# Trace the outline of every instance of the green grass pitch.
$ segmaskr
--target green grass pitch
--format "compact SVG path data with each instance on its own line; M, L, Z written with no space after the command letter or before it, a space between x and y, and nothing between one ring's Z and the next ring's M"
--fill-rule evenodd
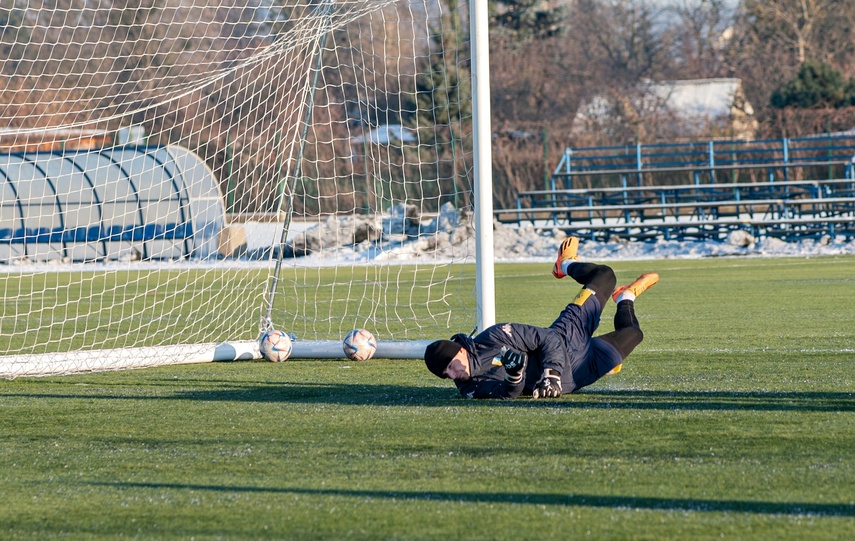
M622 262L613 264L622 283L653 269L663 280L636 302L646 339L620 372L578 393L550 401L468 401L458 398L451 383L430 377L420 361L313 361L221 363L38 379L0 380L0 539L482 539L486 540L611 539L854 539L855 530L855 257ZM496 268L498 319L547 325L578 290L569 280L553 280L547 264L506 264ZM600 331L610 330L613 304L605 312Z

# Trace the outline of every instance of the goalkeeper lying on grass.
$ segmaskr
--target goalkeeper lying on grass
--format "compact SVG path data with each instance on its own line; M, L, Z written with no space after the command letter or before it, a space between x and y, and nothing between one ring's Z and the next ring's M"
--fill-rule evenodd
M657 282L660 276L655 273L644 274L631 284L615 289L616 276L609 266L577 262L578 237L569 237L563 241L552 273L557 278L571 277L584 286L549 328L513 323L504 323L491 326L473 338L463 334L431 343L425 350L425 362L429 370L438 377L452 379L464 397L514 399L523 394L530 394L534 398L555 398L592 384L606 374L619 372L624 360L644 338L634 311L634 299ZM618 306L614 321L615 331L594 338L602 312L610 294Z

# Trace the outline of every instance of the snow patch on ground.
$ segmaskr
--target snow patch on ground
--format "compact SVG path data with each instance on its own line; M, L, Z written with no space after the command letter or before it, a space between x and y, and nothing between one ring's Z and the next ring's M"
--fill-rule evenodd
M421 264L457 262L474 262L476 245L471 213L457 211L449 202L435 215L421 216L413 205L397 205L382 215L329 217L312 222L296 221L289 225L283 265L291 267L327 267L331 266ZM716 257L810 257L855 254L855 241L840 237L807 238L797 242L785 242L776 238L755 239L746 231L733 231L725 241L693 241L659 240L643 242L633 242L617 239L605 243L581 239L580 260L603 262L622 260L693 259ZM283 223L267 222L248 222L240 224L246 231L247 247L240 258L149 261L107 261L95 263L73 263L61 260L35 264L25 259L9 261L8 265L0 265L0 273L92 270L214 268L243 268L268 267L275 264L283 229ZM495 222L493 230L494 259L498 262L550 262L554 260L558 245L567 236L563 230L543 224L540 228L529 225L516 226Z
M470 214L459 212L447 203L437 216L426 218L419 216L414 206L399 205L380 216L328 218L307 228L305 222L290 231L286 255L290 264L302 266L351 263L356 264L374 262L418 262L460 260L475 260L475 238ZM855 241L839 238L804 239L798 242L785 242L776 238L756 239L746 231L733 231L725 241L692 241L660 240L644 242L633 242L617 239L607 242L587 241L583 237L580 252L583 259L601 261L681 258L808 256L855 254ZM496 222L492 233L495 261L548 261L554 259L558 244L567 234L559 228L527 225L516 226Z

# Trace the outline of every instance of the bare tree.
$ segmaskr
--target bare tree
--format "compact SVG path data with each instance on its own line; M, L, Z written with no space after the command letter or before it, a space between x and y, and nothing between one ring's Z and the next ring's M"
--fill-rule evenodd
M565 37L552 37L542 40L533 40L522 43L500 41L492 43L491 58L491 88L493 96L494 115L500 125L503 121L518 122L546 121L551 123L558 117L573 117L578 106L585 77L584 66L575 61L577 44Z
M821 33L826 25L826 21L831 17L837 16L837 7L840 3L835 0L800 0L795 2L776 0L747 0L745 3L746 11L754 17L758 27L770 32L775 41L792 50L795 54L795 60L800 64L806 61L818 47Z
M672 15L666 33L671 35L673 63L672 69L683 79L720 77L725 74L724 52L732 35L735 11L728 0L679 0L665 10Z
M574 4L571 14L573 22L572 34L578 39L583 56L580 61L595 64L604 82L617 86L634 83L643 79L658 79L668 72L667 68L669 43L665 42L663 13L661 6L647 0L580 0Z
M830 0L801 0L797 2L781 0L744 0L736 19L734 36L727 50L727 63L732 74L742 79L748 100L753 104L762 125L775 126L774 113L769 107L770 97L784 82L793 78L803 62L813 60L823 62L838 68L846 75L851 75L855 62L855 41L850 30L851 22L855 17L855 3Z

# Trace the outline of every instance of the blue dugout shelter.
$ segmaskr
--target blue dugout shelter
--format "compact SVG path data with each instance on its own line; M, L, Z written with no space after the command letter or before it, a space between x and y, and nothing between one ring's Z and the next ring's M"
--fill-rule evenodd
M218 235L225 223L225 206L214 174L199 156L182 147L170 146L130 146L86 150L39 152L16 152L0 154L0 264L26 258L31 261L69 260L76 262L105 261L139 257L148 260L216 257Z

